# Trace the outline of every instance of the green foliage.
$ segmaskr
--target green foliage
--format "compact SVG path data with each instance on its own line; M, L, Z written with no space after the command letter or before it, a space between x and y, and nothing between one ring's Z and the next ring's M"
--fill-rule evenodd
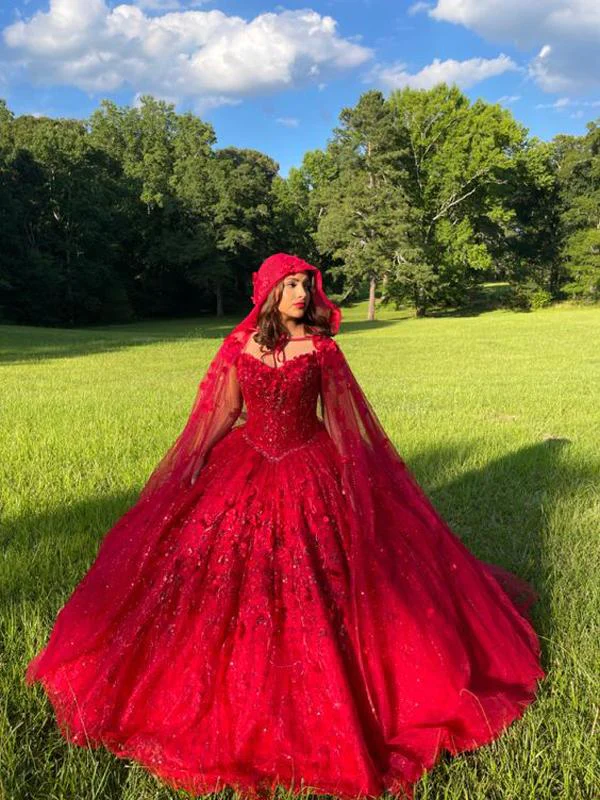
M552 294L548 291L543 289L537 288L531 295L531 307L534 309L543 308L551 305L552 301Z
M504 295L502 301L501 305L514 310L527 311L539 309L547 307L551 305L553 301L553 296L548 290L540 288L532 278L524 282L512 284Z
M234 307L250 295L250 274L274 246L282 250L272 233L277 229L285 245L290 239L300 240L296 228L284 222L288 212L271 189L279 166L260 152L230 148L214 151L215 137L212 127L190 113L178 115L172 105L145 95L136 107L120 107L106 99L87 121L12 116L5 103L0 103L0 234L6 247L0 273L0 318L20 323L70 326L103 321L125 321L140 317L190 315L210 305L221 315L227 305Z
M320 211L315 237L321 252L337 260L346 285L353 289L368 280L384 284L384 297L398 302L413 301L418 316L434 305L455 304L469 291L480 273L492 269L493 257L505 247L506 227L514 215L502 188L512 167L515 152L523 145L525 132L504 109L477 101L472 106L458 89L441 84L428 91L405 89L393 93L387 101L378 91L364 93L354 109L343 109L340 115L341 123L320 164L319 174L327 177L316 186ZM310 174L312 164L319 163L313 155L305 170Z
M472 285L478 274L490 268L503 222L510 217L510 210L504 206L500 188L511 163L512 153L522 144L524 132L507 111L479 100L472 105L457 87L440 84L429 91L406 89L392 93L390 100L398 132L405 143L403 168L410 206L418 223L410 229L423 255L423 263L435 278L431 289L421 291L415 302L417 314L423 314L431 305L455 305Z
M505 275L513 281L531 283L533 287L548 291L554 299L558 296L566 274L561 252L563 236L560 219L560 184L556 168L555 149L551 143L541 142L535 138L525 143L515 155L514 165L505 188L505 194L513 210L513 214L507 225L504 252L498 252L498 257L502 259Z
M513 287L507 301L513 308L538 308L560 298L596 303L600 298L600 127L590 122L585 137L561 136L548 143L529 137L507 110L479 99L472 103L458 88L441 83L429 90L401 89L386 98L378 90L364 92L353 107L343 108L325 150L307 151L299 168L292 168L286 180L278 176L278 164L260 151L230 147L217 149L213 126L189 112L178 114L173 105L145 94L134 108L103 100L87 121L15 116L0 99L0 236L4 247L0 267L0 319L19 323L69 326L159 316L188 316L211 307L218 315L248 304L252 273L269 253L288 250L323 268L329 289L342 301L369 293L367 318L374 319L377 305L412 306L419 317L435 309L466 307L482 282L508 281Z
M565 295L577 300L597 302L600 298L600 126L592 122L587 125L588 133L583 137L562 136L557 138L556 147L558 170L561 185L562 214L561 219L564 236L562 255L565 260L566 277L562 290Z
M463 305L481 280L508 279L515 287L508 302L515 308L541 307L562 296L595 297L598 285L598 161L597 129L592 124L586 145L573 136L550 144L528 136L506 109L477 100L472 106L458 88L440 84L428 91L406 88L393 93L386 102L376 90L363 94L354 108L341 110L341 124L324 152L314 151L306 155L302 169L312 208L313 237L322 254L336 262L332 272L341 278L348 294L356 296L368 284L374 298L374 286L381 286L382 302L413 303L417 315L424 315L429 308ZM577 150L577 159L570 159L583 176L573 182L568 166L571 149ZM594 226L594 231L574 236L569 227ZM589 155L583 167L580 153L584 151ZM367 316L373 317L373 302Z
M530 311L532 308L532 295L535 290L531 285L519 284L510 285L509 291L505 293L503 300L504 307L517 311Z
M348 295L355 291L367 280L373 283L388 278L390 263L395 259L410 259L407 269L418 269L418 254L409 253L407 223L409 212L397 171L392 118L381 92L373 91L364 94L354 109L343 109L340 116L343 125L335 130L336 138L331 144L325 157L320 160L313 156L312 163L319 165L321 181L317 180L319 213L315 239L320 250L338 263L331 271L332 275L342 274ZM323 174L327 176L326 183L322 179ZM372 301L371 316L374 310Z
M583 228L571 234L565 247L565 254L567 258L567 270L571 280L563 286L563 291L568 295L577 299L596 301L600 299L600 228Z
M119 285L119 274L111 269L110 259L119 227L124 222L119 205L119 190L114 180L114 170L103 155L90 146L84 124L75 120L56 120L23 116L9 121L10 130L2 134L4 157L0 163L0 233L8 245L2 268L0 303L4 317L21 323L75 325L105 319ZM130 305L121 303L124 319L130 316Z

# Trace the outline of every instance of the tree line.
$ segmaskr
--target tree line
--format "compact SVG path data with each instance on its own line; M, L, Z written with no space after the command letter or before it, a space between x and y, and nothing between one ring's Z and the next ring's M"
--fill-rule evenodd
M282 178L276 161L255 149L217 148L213 126L191 113L177 113L173 105L146 95L132 108L105 99L87 120L15 116L0 99L0 321L23 324L67 326L237 311L248 305L253 272L269 253L280 251L294 252L325 270L330 291L339 300L369 295L369 318L375 315L375 301L413 306L417 315L467 303L483 281L506 280L513 288L513 302L527 306L569 297L586 303L600 300L600 126L591 121L584 136L558 135L549 143L530 136L506 108L477 99L473 104L458 88L441 83L430 90L401 89L386 98L377 89L363 93L353 108L344 108L325 148L306 152L301 165Z

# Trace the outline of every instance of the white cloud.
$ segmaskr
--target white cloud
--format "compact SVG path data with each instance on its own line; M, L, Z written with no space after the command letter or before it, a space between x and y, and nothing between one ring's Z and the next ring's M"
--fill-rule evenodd
M206 95L198 98L194 101L194 109L197 114L201 116L204 112L216 107L225 106L233 106L241 104L242 100L238 98L229 97L224 95L216 95L210 96Z
M128 85L135 92L182 99L188 98L207 107L238 101L240 97L321 82L325 76L360 65L373 56L371 49L339 37L336 20L308 9L259 14L250 21L218 11L179 10L159 15L148 15L135 4L122 4L110 9L103 0L50 0L49 11L35 13L30 19L17 21L5 28L2 33L13 71L16 67L37 85L69 85L91 92L110 92ZM173 0L140 0L145 6L162 7Z
M417 89L428 89L441 82L445 82L449 84L455 83L461 88L466 89L485 79L502 74L508 71L519 69L513 60L504 54L500 54L498 57L490 59L480 58L474 58L461 61L450 59L443 61L437 58L430 64L424 67L417 73L409 73L404 63L398 62L389 66L377 65L366 78L369 82L374 81L391 90L407 86Z
M568 108L575 106L592 107L596 107L600 106L600 100L591 101L577 100L567 97L561 97L551 103L539 103L534 107L537 109L547 109L551 108L559 111ZM585 112L577 112L579 117Z
M182 3L178 0L133 0L133 4L142 9L155 11L178 10L182 8Z
M276 120L277 123L283 125L287 127L298 127L299 123L298 118L292 117L278 117Z
M507 105L512 104L516 102L521 99L521 95L502 95L497 101L497 103Z
M503 43L510 42L523 51L534 49L539 51L529 64L529 76L546 92L584 91L600 86L599 52L600 48L600 2L596 0L531 0L527 3L520 0L437 0L436 7L426 10L430 17L437 20L461 25L481 35L490 41Z
M180 0L133 0L133 4L143 9L154 11L162 11L182 9L186 7L198 7L209 4L212 0L194 0L190 1Z
M414 3L408 8L407 13L410 15L414 15L423 11L429 10L432 7L430 3L426 2L419 1Z

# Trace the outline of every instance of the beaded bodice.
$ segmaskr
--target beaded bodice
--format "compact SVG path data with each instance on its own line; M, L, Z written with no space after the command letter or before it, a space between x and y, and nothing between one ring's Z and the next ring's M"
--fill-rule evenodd
M240 353L236 364L239 384L246 406L247 418L242 434L254 447L272 460L278 460L288 453L305 445L324 426L317 414L317 404L320 388L320 366L317 356L317 351L313 350L288 358L283 365L274 367L246 352Z

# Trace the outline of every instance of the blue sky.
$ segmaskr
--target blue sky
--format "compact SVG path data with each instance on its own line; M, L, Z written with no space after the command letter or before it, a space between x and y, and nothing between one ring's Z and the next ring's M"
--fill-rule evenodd
M585 122L600 118L600 0L433 0L426 2L402 2L398 0L322 0L276 3L239 0L49 0L9 0L0 6L0 94L15 113L87 117L104 96L129 105L145 91L175 103L178 110L193 110L214 126L218 146L253 147L275 158L284 177L309 149L324 147L343 107L354 105L362 92L375 87L387 95L396 87L428 88L440 80L457 84L469 98L501 103L536 136L548 140L558 133L585 134Z

